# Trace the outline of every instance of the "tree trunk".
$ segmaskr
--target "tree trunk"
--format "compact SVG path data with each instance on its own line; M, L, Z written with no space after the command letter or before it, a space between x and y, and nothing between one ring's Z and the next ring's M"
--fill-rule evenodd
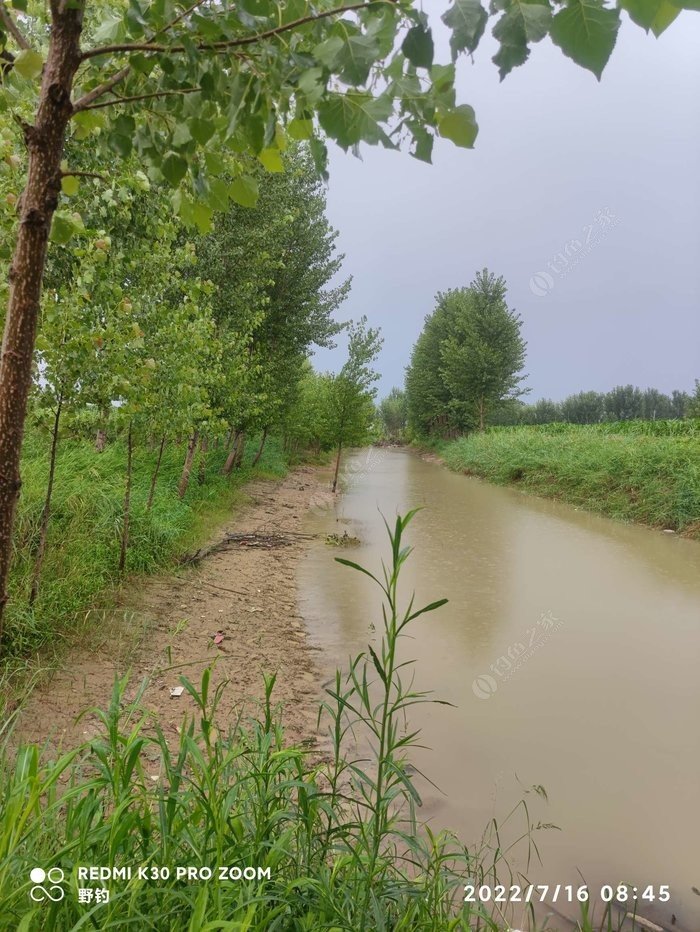
M260 459L264 448L268 432L268 428L265 426L262 436L260 444L257 452L253 460L252 466L256 466Z
M126 561L129 539L130 511L132 476L133 442L132 431L132 424L130 420L127 441L127 467L125 491L123 511L123 521L119 565L119 573L124 574L126 567Z
M100 453L103 452L106 446L107 437L106 432L103 428L99 428L96 433L95 442L95 451Z
M483 396L479 398L479 430L483 432L485 429L485 407L484 400Z
M178 486L178 496L181 500L186 493L188 486L197 446L199 431L195 430L189 440L181 477Z
M199 485L204 485L206 478L206 456L208 449L208 440L205 434L200 440L199 453L199 466L197 480Z
M236 458L239 439L242 431L236 431L234 437L233 445L225 463L222 469L222 475L228 476L232 469Z
M146 506L147 513L151 510L153 502L160 468L165 444L166 442L166 435L163 435L161 440L156 465L152 477L150 485L149 494Z
M334 477L332 487L332 492L335 493L336 491L338 481L339 469L341 459L342 441L338 446L337 456L336 460Z
M29 600L30 608L34 603L38 594L40 575L46 551L52 494L54 483L55 468L58 440L59 427L62 405L62 397L59 396L54 419L50 458L49 471L44 504L41 517L39 543L34 563Z
M29 390L31 385L33 356L49 232L61 189L61 162L67 126L72 111L71 96L74 77L80 62L80 36L82 28L82 4L55 3L48 50L34 125L22 124L28 153L27 183L20 202L20 216L15 249L9 273L10 292L0 359L0 640L2 636L2 615L8 598L7 587L12 549L12 532L21 483L19 466Z
M240 468L242 465L246 442L246 436L245 431L242 430L239 435L235 454L234 465L235 468Z

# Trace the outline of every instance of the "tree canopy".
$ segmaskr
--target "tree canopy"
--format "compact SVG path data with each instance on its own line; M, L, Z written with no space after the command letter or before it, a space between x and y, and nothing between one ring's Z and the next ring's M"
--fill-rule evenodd
M522 320L507 306L505 280L484 270L478 273L469 287L451 290L438 295L436 309L428 319L414 349L405 379L410 423L420 433L445 433L452 429L461 430L476 426L483 430L494 412L523 393L525 346L521 333Z

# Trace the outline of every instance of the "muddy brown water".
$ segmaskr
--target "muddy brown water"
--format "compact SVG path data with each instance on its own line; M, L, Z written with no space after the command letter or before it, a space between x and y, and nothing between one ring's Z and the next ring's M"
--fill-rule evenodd
M559 826L535 833L542 863L531 863L527 879L537 884L586 884L596 893L604 883L638 888L638 912L667 928L700 930L700 853L700 544L670 534L618 522L459 475L402 450L356 451L345 465L345 493L334 505L314 509L306 524L310 531L357 535L361 544L341 554L376 570L389 549L381 516L423 505L407 536L415 549L403 576L403 591L424 602L447 596L450 604L414 623L407 648L417 660L416 685L455 705L416 709L410 724L421 726L427 750L414 753L415 762L441 789L423 783L423 817L434 827L451 827L467 843L476 843L491 818L500 820L524 796L532 819ZM370 624L381 625L379 595L367 578L333 562L340 551L317 540L298 568L301 609L328 672L377 636ZM646 886L669 885L671 898L667 904L640 899ZM512 841L524 824L516 814L503 832ZM523 846L513 853L515 868L526 869ZM540 784L547 788L548 802L526 788ZM560 899L556 907L569 916L577 912Z

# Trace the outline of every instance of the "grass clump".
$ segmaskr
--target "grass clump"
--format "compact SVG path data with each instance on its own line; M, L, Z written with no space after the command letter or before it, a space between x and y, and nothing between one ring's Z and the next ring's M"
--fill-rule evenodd
M429 699L403 682L407 663L398 661L397 647L408 626L443 603L398 609L398 575L410 552L401 542L410 514L391 529L391 561L382 580L372 577L384 594L382 646L355 657L346 676L338 672L319 715L329 724L333 750L329 762L315 763L308 752L287 745L272 706L273 676L266 679L266 697L259 719L223 735L216 730L217 707L224 685L211 692L209 669L197 688L183 676L180 681L193 700L196 715L182 723L175 747L141 709L139 694L132 703L125 700L125 681L116 682L110 707L100 713L102 735L57 760L47 760L36 746L20 747L13 762L6 751L0 764L4 791L0 804L0 913L3 929L112 929L277 932L320 930L340 932L443 932L476 928L495 930L510 927L504 916L490 914L491 904L462 903L464 882L495 882L496 872L505 863L501 841L490 851L471 852L453 836L420 829L415 813L420 802L407 757L418 736L404 728L407 709ZM33 903L30 873L36 866L63 870L65 897ZM132 868L131 877L94 882L79 881L79 867ZM370 750L366 761L347 756L347 737L366 737ZM108 888L109 902L79 904L78 888ZM177 869L211 867L212 879L195 880Z
M672 529L700 540L700 421L678 422L629 422L588 425L559 424L491 429L445 444L440 451L449 468L503 484L515 483L533 493L556 498L615 518L637 522L654 527Z

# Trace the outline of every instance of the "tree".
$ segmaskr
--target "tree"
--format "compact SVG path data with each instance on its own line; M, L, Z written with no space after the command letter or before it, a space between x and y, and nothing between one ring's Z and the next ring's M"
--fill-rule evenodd
M405 379L408 423L418 435L439 434L443 436L464 426L459 421L455 411L450 409L451 394L441 374L441 347L449 332L449 320L450 308L446 302L439 300L434 312L426 317L423 329L413 348Z
M385 434L391 440L402 440L407 422L407 408L406 393L401 389L394 387L384 399L379 404L379 414Z
M526 344L520 334L522 323L520 317L506 305L506 282L483 269L469 286L438 294L436 310L428 318L415 346L407 372L406 385L409 420L421 433L449 433L456 429L485 428L488 419L504 408L513 408L513 404L526 390L521 387Z
M484 431L489 415L502 404L519 397L527 391L520 386L525 377L522 373L526 345L521 335L522 319L506 305L506 283L502 277L497 278L486 269L478 273L469 288L449 292L442 299L454 303L453 328L441 345L441 375L451 395L451 404L462 409L466 420L476 422L480 430Z
M611 420L629 420L642 417L643 409L643 397L641 391L633 385L617 386L605 395L605 415Z
M589 424L601 422L605 415L605 395L594 391L587 391L568 396L562 403L561 407L564 421L576 424Z
M472 107L455 104L454 67L433 64L433 40L425 13L411 5L375 0L336 7L324 3L319 7L263 0L251 10L244 4L222 7L197 1L178 13L170 3L97 4L81 0L51 0L47 7L32 0L11 0L21 17L0 0L1 106L15 111L27 156L26 184L21 195L0 366L0 622L6 601L14 515L21 484L19 466L49 233L59 240L71 235L75 219L56 213L62 193L70 192L82 168L62 164L65 143L87 146L100 171L135 150L152 180L161 179L177 189L173 203L184 221L208 229L213 211L232 199L246 206L255 202L257 186L244 157L259 158L268 169L276 170L287 138L308 138L320 169L326 163L321 131L347 150L365 142L394 148L395 138L412 140L414 156L429 161L435 132L463 147L472 147L478 131ZM495 59L502 76L527 59L530 43L549 35L564 53L599 77L614 47L621 11L606 7L603 0L571 0L554 14L548 2L523 26L521 6L512 0L498 12L495 34L501 45ZM450 30L452 56L475 52L490 14L475 0L456 0L443 18ZM660 20L657 9L624 0L633 21L658 33L678 14L675 5ZM246 156L226 160L221 152Z
M671 416L675 418L683 418L687 416L687 411L690 401L690 397L687 392L677 390L673 390L671 397Z
M366 318L362 317L357 323L349 325L348 357L340 372L331 378L327 384L328 397L327 402L329 414L328 434L337 451L332 491L336 492L342 450L344 446L363 443L374 418L374 408L373 399L376 393L373 383L379 379L379 374L371 367L378 354L383 342L378 329L368 328Z
M695 382L695 390L688 403L687 410L687 416L696 418L700 418L700 380L696 379Z

